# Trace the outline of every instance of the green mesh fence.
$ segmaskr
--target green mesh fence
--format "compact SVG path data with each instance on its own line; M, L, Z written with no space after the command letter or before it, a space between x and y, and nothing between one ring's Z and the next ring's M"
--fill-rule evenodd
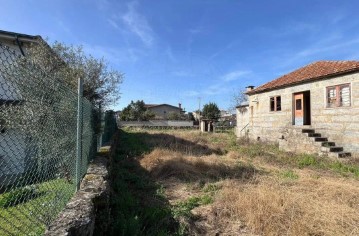
M0 44L0 235L41 235L75 193L77 184L80 179L76 177L78 97L76 88L71 88L60 78L47 75L37 66L7 47ZM82 155L79 159L80 178L85 174L89 162L96 152L96 136L94 130L94 110L92 104L87 99L82 99L82 111L80 123L82 130L80 146Z

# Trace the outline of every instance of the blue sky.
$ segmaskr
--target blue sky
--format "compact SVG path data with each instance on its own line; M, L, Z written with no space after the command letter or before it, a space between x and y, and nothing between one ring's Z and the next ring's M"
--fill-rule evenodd
M321 60L359 60L359 20L358 15L359 1L303 0L299 1L277 0L248 1L210 0L171 0L117 1L106 0L92 1L59 0L7 1L0 0L2 11L0 15L0 29L48 37L50 41L58 40L67 44L83 45L85 51L96 57L104 57L113 68L125 73L125 79L121 87L122 97L118 103L113 105L114 110L121 109L132 100L142 99L147 103L167 103L176 105L180 102L187 111L198 109L199 97L202 105L208 102L216 102L221 109L227 109L230 105L232 93L249 85L257 86L314 61Z

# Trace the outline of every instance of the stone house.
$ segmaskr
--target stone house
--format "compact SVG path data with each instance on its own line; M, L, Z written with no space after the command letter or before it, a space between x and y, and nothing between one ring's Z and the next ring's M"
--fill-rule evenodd
M181 103L179 103L178 107L167 104L145 104L145 106L147 109L155 114L155 119L161 119L166 120L170 112L171 113L176 113L180 115L183 113L184 113L184 111L181 106Z
M335 157L344 157L359 153L359 61L318 61L305 66L256 88L252 86L247 87L248 102L237 107L237 128L236 132L238 137L248 137L252 139L279 143L280 148L288 151L324 154Z

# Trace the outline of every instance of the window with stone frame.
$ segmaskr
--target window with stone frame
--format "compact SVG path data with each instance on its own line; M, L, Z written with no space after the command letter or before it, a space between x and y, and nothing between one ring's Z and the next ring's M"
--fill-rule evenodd
M344 84L340 85L330 86L326 88L326 105L328 108L337 107L350 107L351 105L351 93L350 84Z
M273 96L275 97L270 97L270 111L281 111L281 96Z

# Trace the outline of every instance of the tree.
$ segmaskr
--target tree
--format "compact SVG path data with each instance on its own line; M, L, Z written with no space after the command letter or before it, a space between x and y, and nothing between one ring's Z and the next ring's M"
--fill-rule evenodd
M175 112L169 112L167 118L169 120L181 120L181 115L179 113Z
M109 143L117 128L116 120L115 116L115 112L113 110L109 110L105 112L104 122L105 120L104 129L102 143L103 144L107 144Z
M187 115L187 119L191 121L195 121L195 120L194 116L192 112L189 112Z
M155 113L147 109L144 114L144 120L147 120L154 119L156 115Z
M248 101L248 96L245 94L246 90L244 89L240 89L233 91L233 93L231 99L231 104L229 108L229 110L232 114L232 111L235 111L237 106L241 105L243 102Z
M70 87L77 88L77 82L78 78L84 78L84 95L92 104L105 107L112 102L118 101L120 97L120 89L119 85L122 83L124 75L120 72L109 68L107 63L104 58L98 59L86 54L83 50L82 46L68 46L59 42L55 42L51 47L44 41L40 39L39 43L34 44L29 49L26 56L36 64L47 74L54 78L60 79L68 84Z
M120 116L120 120L125 121L145 121L151 119L155 117L155 114L151 111L147 110L143 101L144 100L137 100L136 102L132 101L131 102L131 103L122 110Z
M211 102L209 103L204 105L202 114L205 119L209 119L217 121L220 117L220 111L216 103L211 103Z

